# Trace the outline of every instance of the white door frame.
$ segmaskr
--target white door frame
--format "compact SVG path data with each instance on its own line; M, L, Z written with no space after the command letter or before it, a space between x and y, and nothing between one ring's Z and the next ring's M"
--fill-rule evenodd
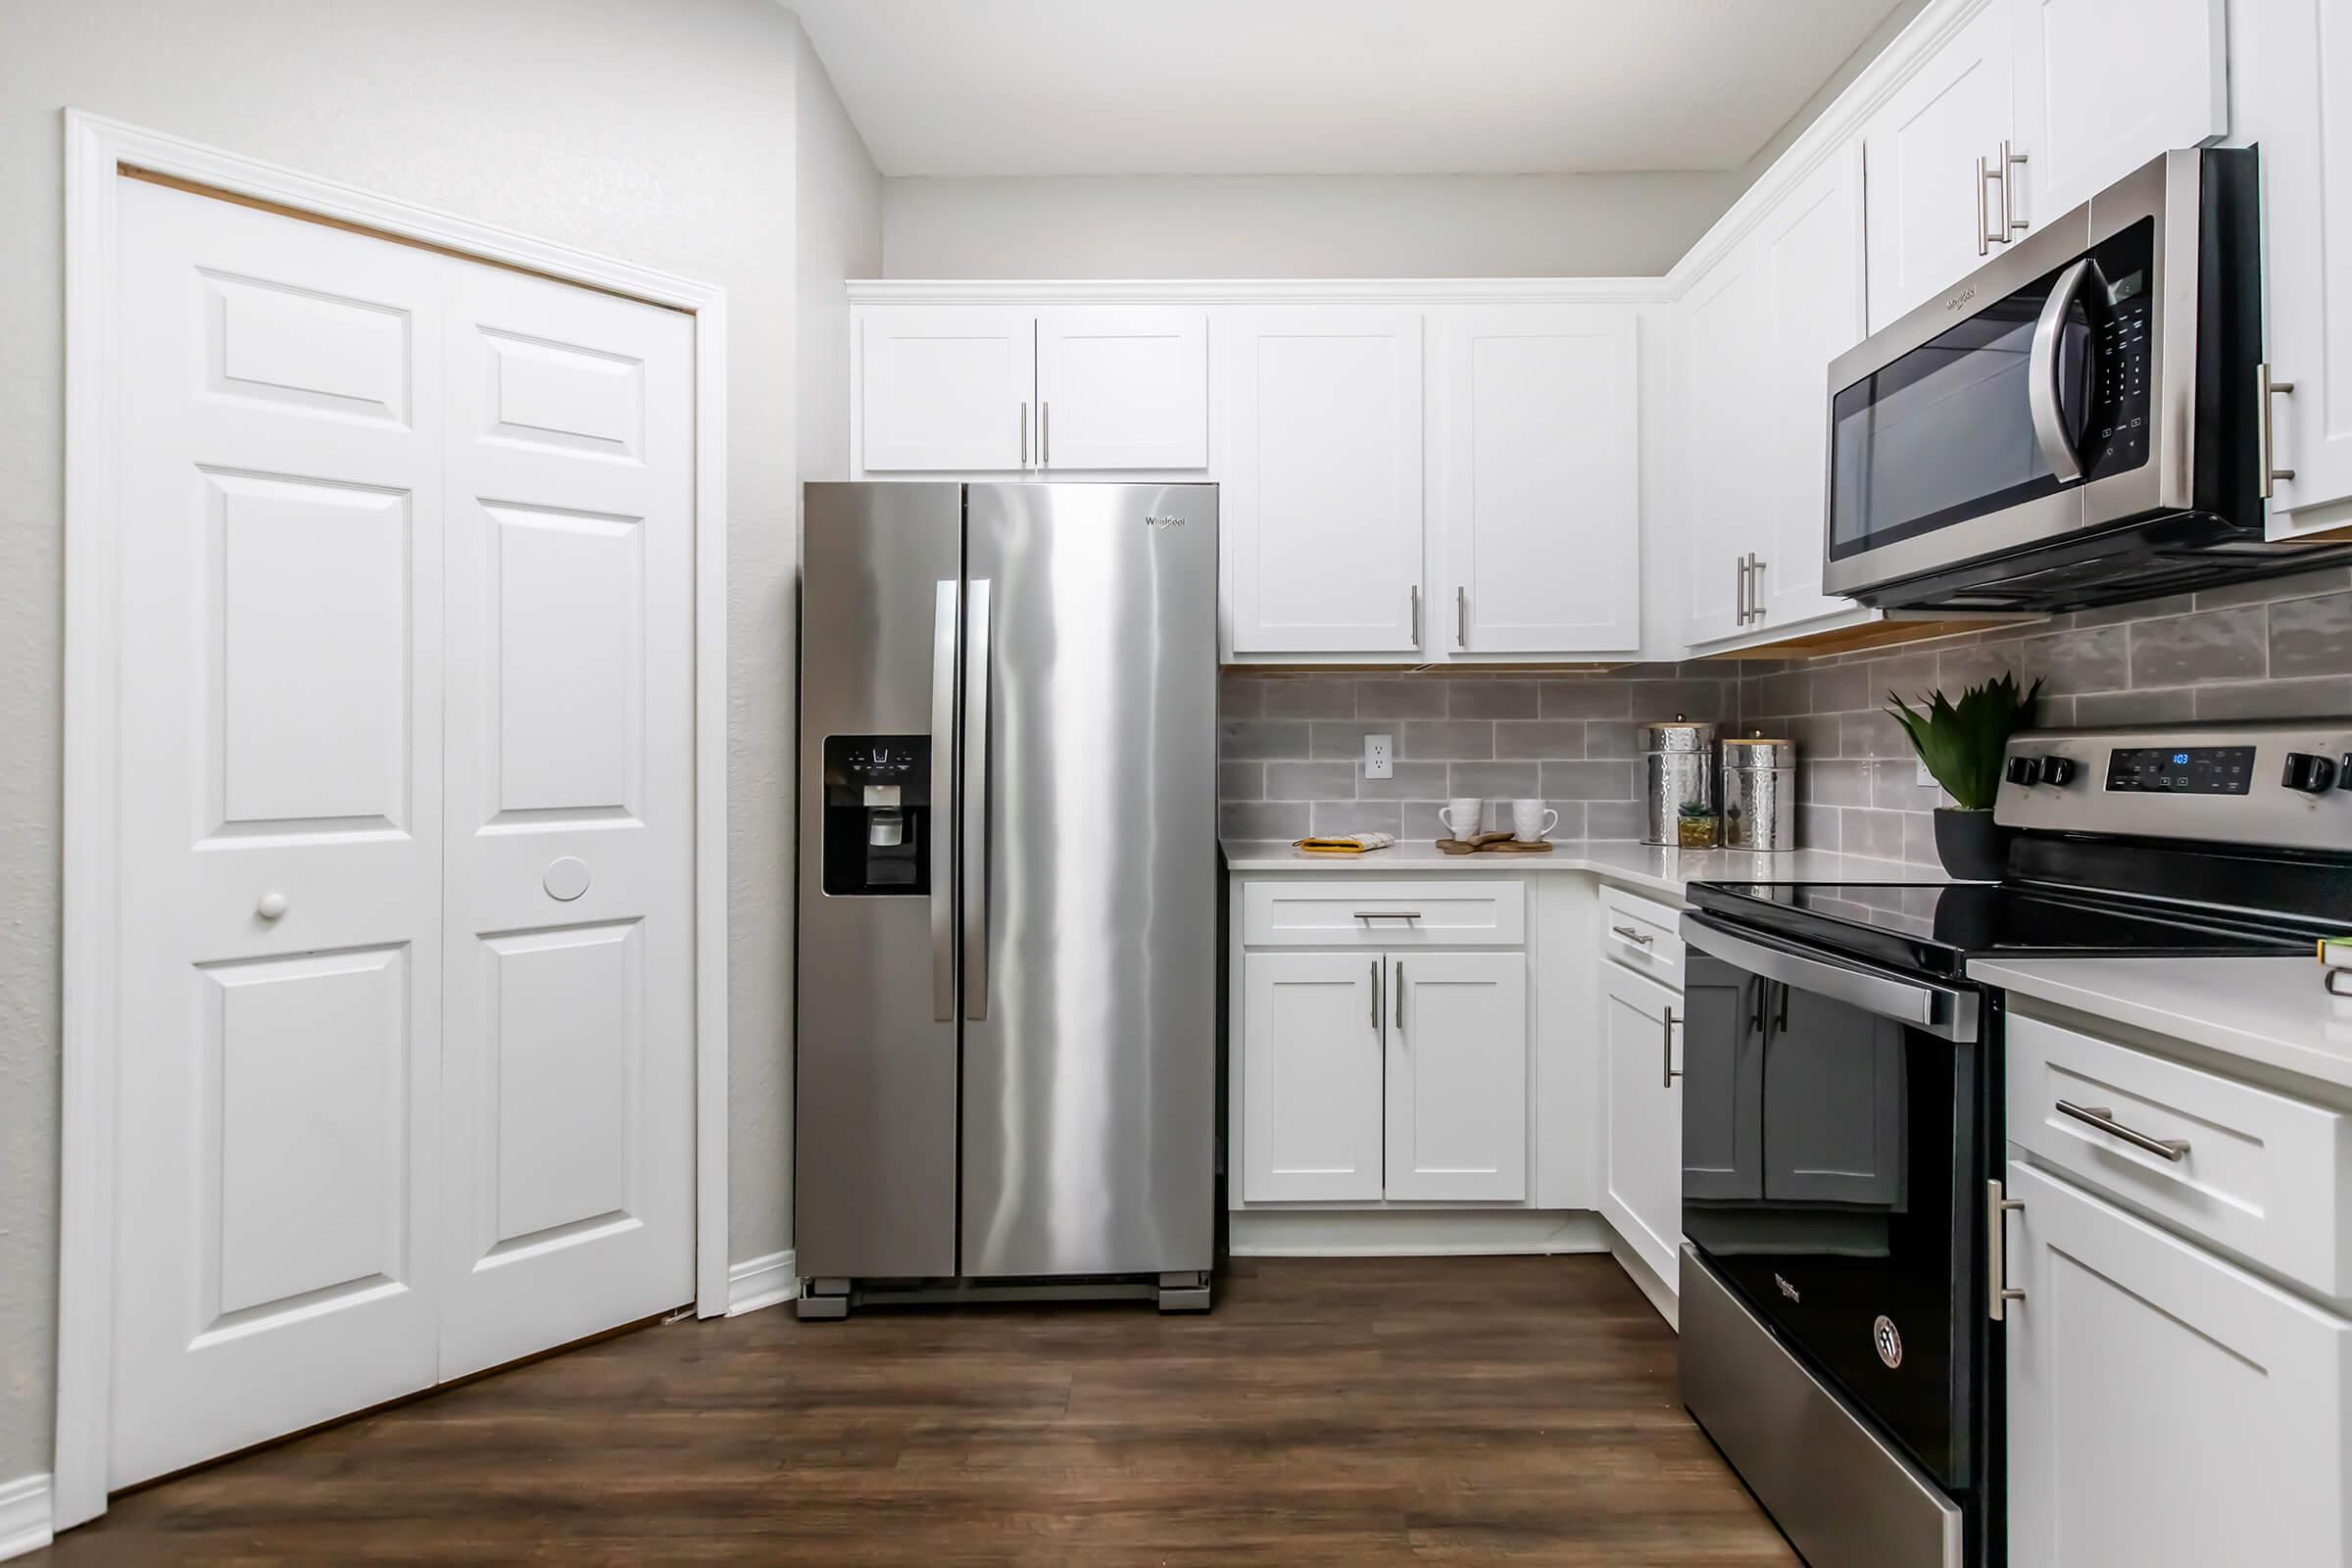
M114 425L121 363L116 335L118 194L125 166L335 222L686 312L695 317L695 697L696 1285L699 1316L727 1311L727 1067L725 297L720 289L71 109L66 111L66 596L62 1114L54 1524L59 1530L104 1512L110 1435L113 1308L118 867L117 516Z

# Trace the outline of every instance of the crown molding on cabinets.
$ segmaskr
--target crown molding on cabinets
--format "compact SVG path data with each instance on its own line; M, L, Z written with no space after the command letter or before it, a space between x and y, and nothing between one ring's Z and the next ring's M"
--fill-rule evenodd
M1677 299L1770 214L1784 195L1840 149L1851 144L1872 115L1907 80L1971 21L1996 0L1934 0L1886 47L1670 270L1665 279L1667 297Z
M1041 280L946 280L883 279L851 280L847 285L849 304L945 305L986 303L1006 305L1143 304L1254 304L1370 302L1485 302L1581 304L1660 304L1670 299L1665 279L1631 277L1550 278Z

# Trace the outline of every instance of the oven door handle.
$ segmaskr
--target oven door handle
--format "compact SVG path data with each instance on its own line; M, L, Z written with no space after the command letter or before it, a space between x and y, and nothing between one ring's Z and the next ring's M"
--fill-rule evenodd
M1684 913L1679 927L1686 945L1767 979L1849 1004L1953 1042L1972 1042L1979 1034L1979 999L1972 993L1919 982L1814 956L1779 942L1733 931L1692 911Z
M2059 394L2060 345L2067 318L2093 265L2089 257L2078 259L2060 275L2039 315L2033 333L2028 374L2030 411L2036 444L2060 483L2071 483L2082 479L2084 471L2080 453L2067 429Z

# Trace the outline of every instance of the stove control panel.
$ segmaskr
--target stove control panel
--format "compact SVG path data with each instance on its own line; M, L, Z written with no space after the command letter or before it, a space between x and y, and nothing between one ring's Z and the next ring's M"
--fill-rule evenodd
M2040 831L2115 834L2343 851L2352 850L2352 716L2339 720L2272 721L2145 729L2058 729L2023 732L2009 741L1994 815L2002 825Z

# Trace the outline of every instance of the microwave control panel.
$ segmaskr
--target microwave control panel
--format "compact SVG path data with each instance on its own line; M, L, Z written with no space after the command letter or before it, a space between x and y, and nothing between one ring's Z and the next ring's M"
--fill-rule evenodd
M2085 470L2093 475L2127 470L2144 464L2148 459L2150 404L2148 389L2150 314L2143 273L2135 272L2112 285L2109 305L2092 326L2093 381L2089 426L2082 440Z

